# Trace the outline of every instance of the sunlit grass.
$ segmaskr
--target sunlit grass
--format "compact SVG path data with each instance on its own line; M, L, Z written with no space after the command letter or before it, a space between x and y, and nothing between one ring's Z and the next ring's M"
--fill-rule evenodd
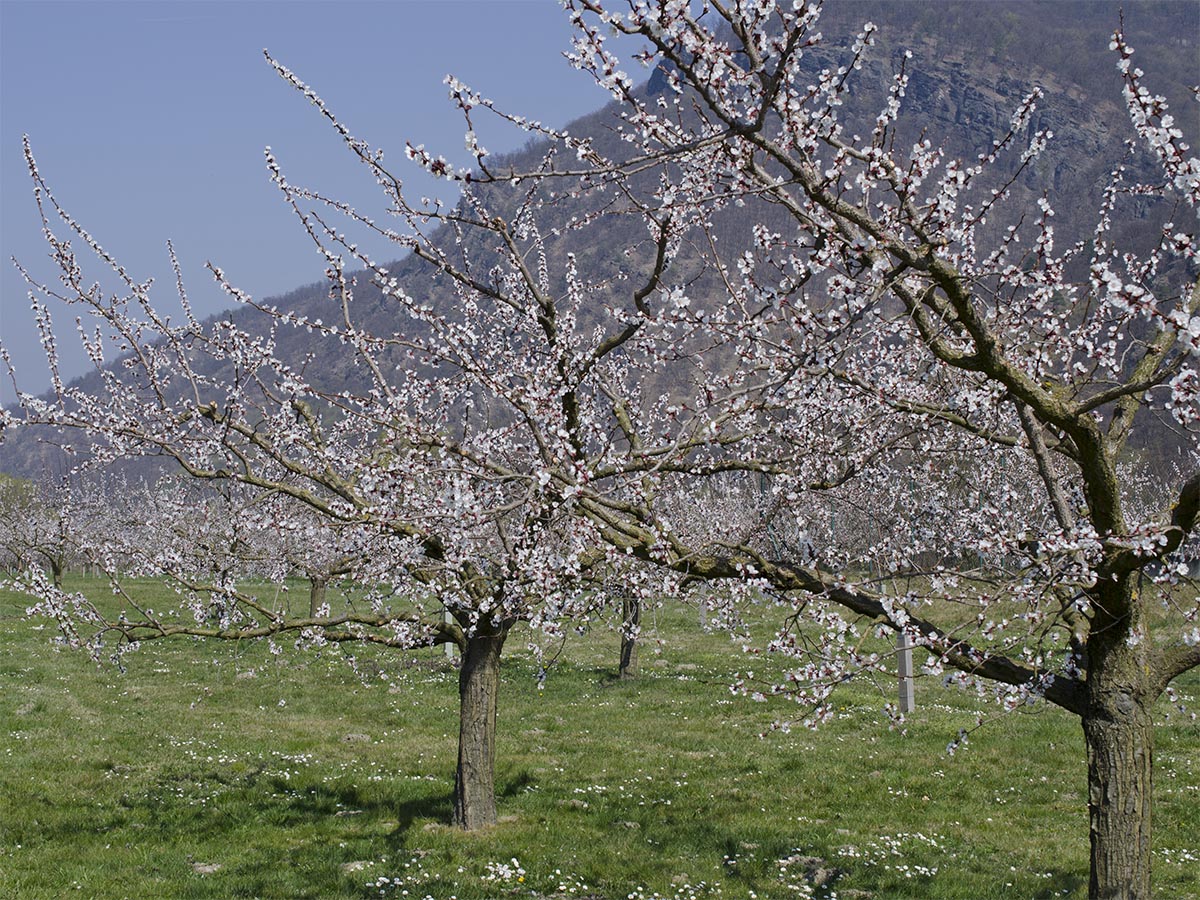
M649 617L662 644L646 641L642 677L631 683L614 680L617 638L601 626L571 640L540 690L535 666L516 634L506 649L498 735L499 826L471 836L447 828L456 736L457 682L441 651L361 653L358 676L343 660L349 649L270 655L265 646L181 640L148 643L128 658L126 675L48 646L53 626L21 619L24 599L0 593L0 897L208 897L607 898L934 898L1085 897L1088 843L1081 730L1073 718L1049 706L1024 709L974 732L967 747L951 757L944 751L950 738L974 721L977 699L923 680L905 735L888 729L877 690L865 684L844 690L834 721L820 731L773 732L772 722L791 713L783 702L759 704L729 693L733 673L774 663L745 657L726 635L701 633L694 609L673 604ZM1159 896L1196 897L1200 854L1200 725L1164 704L1158 733L1155 880ZM1178 687L1190 708L1197 708L1200 680L1193 675ZM769 610L750 624L765 632Z

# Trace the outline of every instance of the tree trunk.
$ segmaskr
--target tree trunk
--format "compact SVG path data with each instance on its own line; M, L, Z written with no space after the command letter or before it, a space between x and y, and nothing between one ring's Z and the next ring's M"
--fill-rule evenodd
M504 632L496 634L477 634L467 638L460 671L460 733L453 808L453 825L473 831L496 823L496 810L494 783L495 731L501 650L506 636Z
M1087 746L1091 856L1089 900L1150 900L1153 723L1151 713L1154 698L1142 689L1140 673L1141 655L1121 642L1100 655L1089 645L1091 667L1088 672L1088 705L1082 721Z
M325 602L328 579L320 576L310 575L310 597L309 612L310 618L314 618L318 615L318 611Z
M52 573L52 580L55 587L61 590L63 582L64 566L61 560L51 556L50 562Z
M638 641L640 622L640 600L631 590L623 594L622 603L623 619L622 623L619 678L635 678L638 673Z

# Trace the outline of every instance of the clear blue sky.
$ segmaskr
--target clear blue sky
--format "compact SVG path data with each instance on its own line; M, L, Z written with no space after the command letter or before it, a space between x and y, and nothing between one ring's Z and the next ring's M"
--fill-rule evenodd
M450 72L506 108L558 127L604 103L607 96L561 58L571 32L556 0L143 0L139 2L0 0L0 336L15 360L22 389L41 391L50 385L28 307L25 284L8 259L15 257L44 278L52 277L21 152L21 136L28 133L42 172L63 204L138 278L155 276L157 293L169 306L174 289L164 243L171 238L183 264L192 302L205 314L229 305L202 267L207 259L222 267L237 285L261 298L316 280L325 269L265 174L263 147L273 147L290 182L318 188L379 213L383 208L370 180L308 103L274 74L261 56L264 47L318 91L359 137L382 149L417 195L439 192L402 158L406 139L465 164L461 119L450 104L442 80ZM496 153L524 143L521 133L480 127L482 143ZM72 321L60 313L56 320L65 357L77 345ZM75 352L65 360L64 376L83 372L86 362ZM0 402L14 397L5 377Z

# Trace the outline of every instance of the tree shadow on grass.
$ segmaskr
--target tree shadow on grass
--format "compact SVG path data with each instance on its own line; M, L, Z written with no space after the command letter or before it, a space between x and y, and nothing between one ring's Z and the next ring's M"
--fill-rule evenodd
M387 839L390 846L396 850L408 848L417 821L426 820L423 829L433 828L453 832L458 831L451 823L453 800L452 793L432 792L383 808L384 814L390 813L389 818L396 821L397 825L390 833ZM496 795L497 801L510 800L525 792L536 781L528 770L522 770L497 785Z
M535 784L535 780L529 769L524 769L509 778L506 783L497 790L497 799L510 799L522 793Z
M450 822L453 795L431 785L416 796L397 801L390 797L385 787L377 786L365 789L361 786L322 782L306 786L303 791L291 793L287 806L290 814L300 819L313 819L329 816L340 817L362 816L376 820L394 821L398 824L391 834L401 834L411 829L416 821L423 819L433 819L440 822ZM287 782L281 779L273 779L276 791L287 786Z
M290 779L258 770L230 777L206 772L203 783L219 784L237 796L237 803L256 806L263 820L271 827L288 828L330 818L352 818L397 823L390 835L400 840L418 821L449 827L452 813L453 793L437 783L406 782L390 786L384 781L363 785L342 780L318 781ZM187 806L187 800L174 794L176 785L196 785L195 772L179 772L162 779L152 790L122 799L121 818L136 816L161 828L199 833L215 832L230 824L221 813L221 803ZM537 780L527 768L499 776L496 793L498 801L510 800L526 792Z
M1088 884L1088 876L1073 872L1050 870L1051 877L1047 880L1045 889L1034 895L1034 900L1048 900L1052 898L1077 895L1086 895Z
M219 839L223 832L235 832L244 824L250 811L262 828L285 830L333 821L396 822L395 833L407 832L420 819L450 822L452 794L436 783L378 782L362 785L342 779L320 780L282 777L259 769L234 775L206 771L200 778L194 770L170 773L142 791L132 792L120 798L118 811L111 817L118 826L135 821L183 840ZM207 794L199 803L196 798Z
M292 896L318 897L355 896L380 875L402 876L405 866L382 862L432 846L459 846L459 832L450 825L453 798L445 780L408 779L361 781L343 776L322 781L303 772L284 775L259 769L233 774L189 768L167 774L142 791L130 792L106 824L115 827L123 840L150 838L158 864L186 868L195 860L220 864L219 872L194 877L201 896ZM520 766L499 772L496 787L502 811L536 784L536 775ZM456 882L453 870L438 874L437 856L428 863L432 896L450 896ZM378 896L378 887L368 887L364 896ZM66 830L55 838L66 842L72 835ZM474 845L471 835L461 834L468 848ZM283 876L272 869L289 870Z

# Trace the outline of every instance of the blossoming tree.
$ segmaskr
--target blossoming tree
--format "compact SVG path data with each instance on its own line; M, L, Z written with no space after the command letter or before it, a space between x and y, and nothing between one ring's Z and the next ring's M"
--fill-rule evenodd
M1177 676L1200 663L1196 600L1180 579L1199 508L1195 356L1200 340L1195 238L1183 226L1154 225L1152 238L1121 253L1114 227L1129 199L1161 199L1194 216L1200 176L1161 100L1147 93L1118 34L1131 119L1166 176L1142 185L1118 165L1089 239L1058 250L1047 198L1003 229L994 225L1052 136L1031 127L1036 92L1016 110L1010 131L977 161L951 159L929 139L903 138L906 62L860 138L842 110L874 29L865 28L841 66L809 71L819 10L792 4L663 1L609 11L601 0L569 0L577 66L591 72L616 100L612 146L505 117L548 143L542 165L516 173L479 146L472 117L495 111L487 100L451 78L475 165L461 170L421 147L408 147L410 160L465 189L454 209L408 200L396 175L287 68L275 69L314 103L381 186L399 230L288 181L268 151L270 173L328 265L328 315L319 318L264 306L213 275L257 320L168 323L138 284L52 199L30 154L30 166L65 290L30 276L37 298L55 297L92 316L124 353L99 396L57 383L53 401L23 395L20 422L45 423L88 435L98 460L161 454L194 479L231 481L304 507L368 564L356 576L379 587L366 614L293 618L247 595L233 598L229 628L153 619L90 620L97 633L128 642L179 633L221 637L299 634L309 641L367 641L399 647L450 639L464 650L456 822L472 828L494 820L491 762L499 652L517 621L552 632L597 599L588 577L647 561L674 579L725 579L794 596L796 612L771 647L798 660L789 681L766 689L794 695L822 719L829 690L853 673L887 664L859 640L865 628L900 630L929 652L927 667L998 685L1006 705L1041 697L1079 716L1088 742L1093 897L1148 897L1152 703ZM327 218L393 239L425 268L419 298ZM651 95L635 87L605 43L612 28L642 38L667 87ZM1154 418L1175 441L1180 475L1143 479L1128 444ZM110 267L122 287L115 301L86 282L62 226ZM294 328L317 334L323 358L347 361L332 380L282 350ZM614 219L635 224L585 269L561 236L595 247ZM78 622L68 599L43 586L48 611ZM383 304L401 325L366 327L372 303ZM741 214L756 222L726 241L721 222ZM99 366L106 343L82 333Z
M32 565L41 566L49 570L54 584L61 584L65 569L75 556L68 529L64 526L63 509L70 501L69 485L40 486L32 481L5 476L0 479L0 528L3 532L2 547L6 568L19 570Z
M146 518L166 524L179 514L178 540L98 542L92 556L127 559L124 571L165 577L178 586L184 602L170 611L144 609L119 589L121 567L108 566L126 606L115 615L36 576L25 587L41 599L36 611L58 619L65 642L116 659L142 641L178 635L234 640L295 638L300 643L360 642L402 649L450 642L461 650L459 751L454 800L454 823L472 830L495 822L494 739L501 649L518 622L553 636L608 596L594 586L617 569L632 598L646 596L647 569L630 568L623 549L601 540L595 520L577 513L580 496L621 508L628 482L651 481L754 406L746 398L769 389L760 379L724 377L715 361L680 355L681 292L663 290L662 280L682 246L688 206L631 188L628 179L583 178L556 168L553 151L532 171L498 173L474 136L471 116L488 103L452 80L451 93L463 110L477 169L461 172L418 146L408 156L436 175L467 185L462 201L449 210L432 201L411 202L379 153L357 138L298 77L268 56L277 73L312 102L376 178L398 226L392 231L344 204L288 182L273 151L266 151L269 174L327 266L327 312L320 316L267 306L242 293L214 266L215 281L242 307L238 316L204 322L193 315L181 274L176 286L183 317L172 323L151 299L151 285L137 281L56 201L26 144L26 156L59 284L26 273L52 373L58 370L51 304L62 304L85 321L78 334L96 366L99 388L55 381L51 398L19 394L20 410L0 413L5 432L33 425L63 431L90 468L148 457L193 485L148 494ZM319 542L299 554L318 580L349 569L365 596L345 611L314 600L304 616L277 601L276 584L297 555L296 540ZM683 362L707 394L725 378L738 400L687 416L664 395L641 398L642 376L659 363ZM551 248L553 234L583 235L613 220L629 221L628 268L590 275L581 271L572 254ZM409 256L422 296L327 221L333 215L342 227L383 235ZM588 158L588 148L525 120L512 122ZM634 434L629 409L652 409L657 427ZM77 246L95 259L110 288L88 280ZM636 607L626 601L626 657L637 634ZM563 220L558 207L565 194L579 211ZM296 351L298 334L313 336L307 349Z
M1186 577L1200 502L1200 372L1200 258L1195 231L1200 171L1163 99L1148 91L1119 30L1112 41L1135 141L1130 152L1148 153L1154 166L1116 157L1092 232L1062 248L1056 243L1053 200L1044 195L1029 209L1005 209L1054 136L1034 126L1037 89L1015 110L1010 128L976 159L954 159L902 118L911 54L899 60L882 108L866 117L850 114L854 77L875 38L868 23L838 65L811 66L819 7L775 2L609 4L599 0L569 0L577 37L574 65L591 72L621 106L624 138L644 155L672 161L681 182L704 183L714 209L748 202L766 210L749 249L727 262L726 306L746 313L723 327L758 365L807 370L807 392L836 383L840 401L874 411L849 437L868 464L844 487L813 496L776 477L758 518L790 517L796 530L812 535L834 503L858 503L876 526L852 553L841 552L831 526L815 545L831 566L808 566L765 541L714 534L700 545L677 536L646 506L625 517L602 512L612 537L695 577L756 577L797 597L797 618L818 625L819 643L788 626L771 648L798 658L793 679L774 690L791 693L823 717L829 690L849 674L884 662L861 648L856 621L902 631L928 650L930 671L951 667L963 677L997 683L1008 706L1039 696L1079 716L1087 743L1092 897L1149 898L1153 704L1175 678L1200 664L1197 598ZM657 97L638 92L605 41L612 31L640 37L668 88ZM876 453L878 434L909 432L907 446ZM1167 477L1147 477L1147 450Z

